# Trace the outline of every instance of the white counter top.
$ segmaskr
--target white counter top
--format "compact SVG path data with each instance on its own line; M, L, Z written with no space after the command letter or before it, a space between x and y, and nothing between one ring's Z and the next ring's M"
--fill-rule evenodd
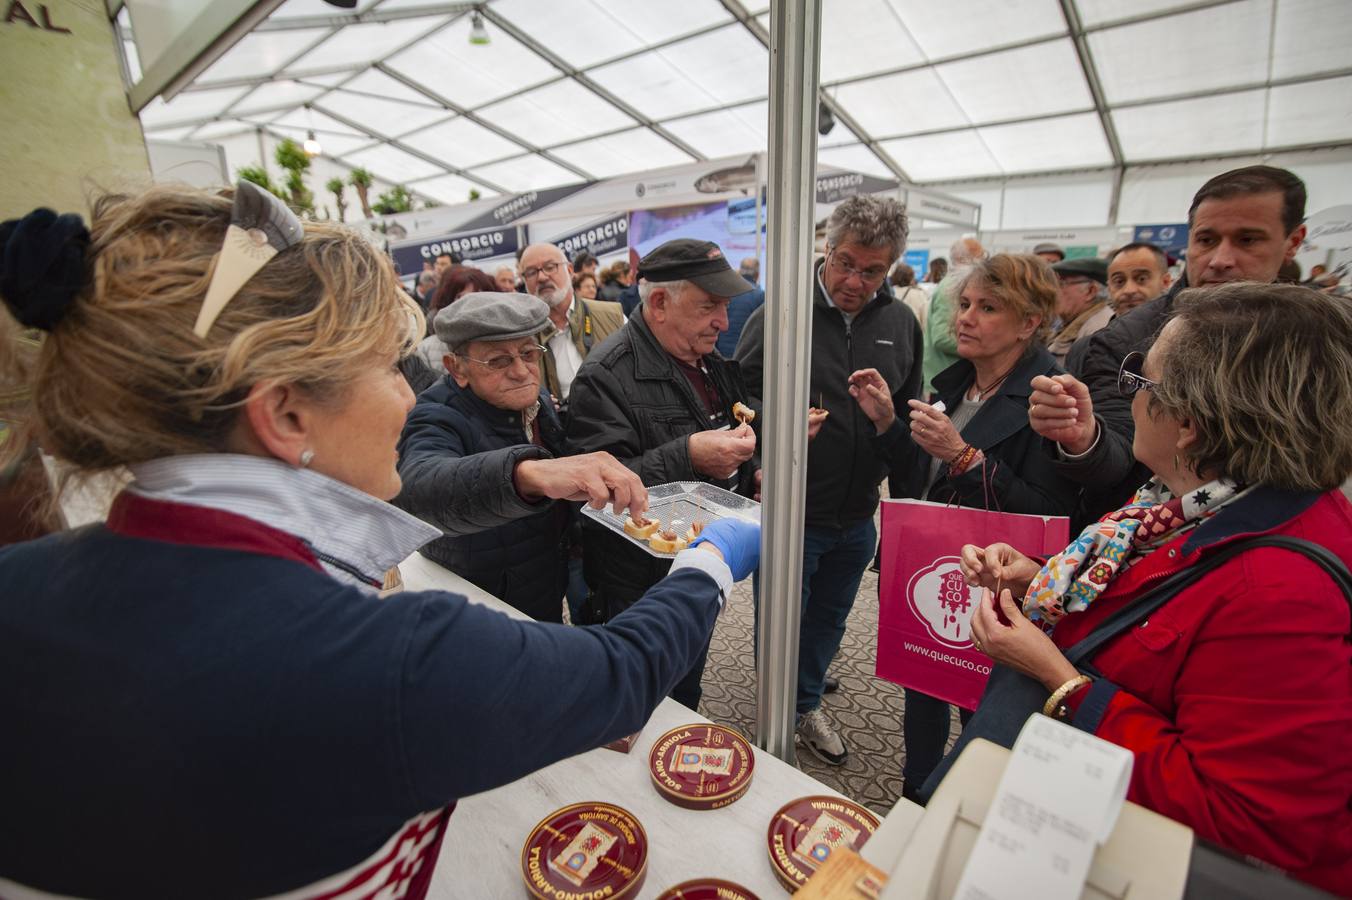
M772 815L789 800L809 794L839 794L767 753L755 750L755 773L748 794L726 808L710 811L685 810L660 797L648 775L647 758L654 741L671 727L709 720L668 698L657 708L629 755L600 748L557 763L509 785L462 800L452 815L429 896L435 900L527 897L520 869L520 852L527 835L538 822L555 809L577 802L603 801L624 807L636 816L649 835L649 872L639 897L652 898L674 884L697 877L720 877L740 884L765 900L788 896L775 877L768 858L766 834ZM494 598L416 553L400 566L407 590L442 589L464 594L474 601L519 615Z

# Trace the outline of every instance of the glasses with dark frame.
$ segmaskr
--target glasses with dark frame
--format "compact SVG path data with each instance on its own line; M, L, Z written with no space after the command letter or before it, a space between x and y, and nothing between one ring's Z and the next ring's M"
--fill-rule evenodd
M522 270L521 275L523 281L532 281L542 273L546 275L551 276L557 272L565 263L556 260L544 264L540 266L527 268Z
M1131 397L1141 390L1153 392L1158 386L1158 382L1144 377L1142 373L1145 355L1137 350L1128 354L1124 359L1119 370L1118 379L1118 390L1123 396Z
M887 267L873 267L862 270L839 260L837 252L833 248L831 255L833 264L847 277L852 275L857 277L864 283L875 283L880 281L886 276L888 271Z
M462 354L454 354L459 358L468 360L482 365L495 372L501 372L510 368L518 358L528 366L538 365L547 349L543 346L537 345L532 345L524 348L515 354L499 354L484 360L479 359Z

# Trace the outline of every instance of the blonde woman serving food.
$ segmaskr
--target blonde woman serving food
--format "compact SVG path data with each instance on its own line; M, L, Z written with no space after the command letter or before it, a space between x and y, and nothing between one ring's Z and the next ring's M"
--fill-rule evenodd
M641 601L603 627L582 628L518 621L443 591L377 596L384 572L440 531L384 503L401 488L394 447L414 399L396 366L424 329L420 313L401 290L390 261L354 231L300 220L270 194L243 183L230 195L161 188L97 201L91 224L43 209L0 225L0 296L15 320L45 332L28 403L0 415L78 472L128 471L133 481L114 501L106 523L0 549L0 897L425 897L454 802L637 730L706 644L725 591L756 564L758 528L714 521ZM608 484L610 501L642 514L647 495L636 482ZM446 878L472 879L471 866Z

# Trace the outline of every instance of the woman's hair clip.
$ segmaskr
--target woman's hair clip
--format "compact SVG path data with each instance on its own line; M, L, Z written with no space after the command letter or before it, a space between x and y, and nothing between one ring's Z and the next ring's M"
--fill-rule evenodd
M194 334L203 339L222 311L248 280L278 253L300 243L304 235L303 226L294 212L277 196L250 182L240 180L236 185L231 218L208 290L194 326Z
M39 208L20 219L13 219L0 223L0 295L16 320L27 327L51 331L68 313L75 299L90 283L88 254L91 234L79 214L58 214L48 208Z

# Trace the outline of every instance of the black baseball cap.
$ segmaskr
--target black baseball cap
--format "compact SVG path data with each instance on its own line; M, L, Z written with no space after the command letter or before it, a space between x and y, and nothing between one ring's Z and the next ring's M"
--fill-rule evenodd
M716 297L731 297L753 290L754 286L745 280L731 267L716 243L692 239L675 239L659 245L640 260L638 278L652 282L690 281Z

